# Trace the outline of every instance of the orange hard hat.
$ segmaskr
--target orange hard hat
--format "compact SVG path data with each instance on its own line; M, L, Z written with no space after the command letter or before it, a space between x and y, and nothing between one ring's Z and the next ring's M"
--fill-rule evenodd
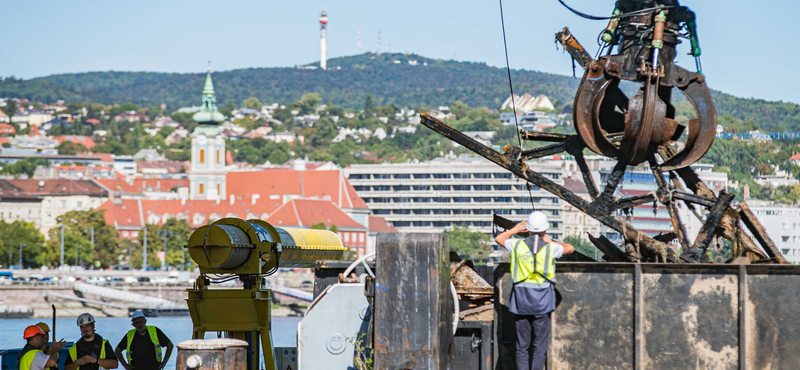
M35 325L31 325L26 328L24 332L24 339L27 339L32 337L38 334L45 334L39 326Z

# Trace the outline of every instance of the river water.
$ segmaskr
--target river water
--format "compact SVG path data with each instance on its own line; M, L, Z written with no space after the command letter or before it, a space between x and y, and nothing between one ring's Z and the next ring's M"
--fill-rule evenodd
M42 321L52 326L52 319L0 319L0 350L11 348L22 348L26 342L21 337L26 326ZM175 344L191 339L192 331L192 322L190 316L184 317L162 318L155 317L147 320L147 325L153 325L161 329L171 340ZM295 347L297 328L301 317L272 317L273 338L275 347ZM129 318L98 318L96 325L97 333L109 340L114 349L122 337L132 328ZM80 339L80 333L76 323L76 318L58 318L56 333L59 339L64 339L68 342L73 342ZM175 347L166 369L174 369L177 351ZM206 333L206 339L216 338L216 333Z

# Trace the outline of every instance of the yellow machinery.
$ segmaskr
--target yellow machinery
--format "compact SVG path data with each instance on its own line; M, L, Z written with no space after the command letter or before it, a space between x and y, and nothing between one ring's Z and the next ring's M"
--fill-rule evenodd
M206 332L221 332L227 337L245 340L251 345L248 360L248 369L257 369L259 365L259 342L265 356L264 361L267 370L276 370L271 332L271 304L272 292L264 286L264 277L276 272L279 267L313 267L317 260L328 259L339 260L346 249L339 238L332 231L275 227L261 220L246 220L226 218L199 228L193 232L186 247L192 259L199 265L201 276L197 279L193 288L188 291L188 305L193 323L193 338L202 339ZM237 279L243 282L245 289L219 288L211 286L215 283L220 283Z

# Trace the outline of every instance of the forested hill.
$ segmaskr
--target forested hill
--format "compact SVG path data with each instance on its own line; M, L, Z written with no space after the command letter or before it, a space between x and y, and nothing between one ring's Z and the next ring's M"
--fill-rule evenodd
M509 95L506 70L481 63L446 61L426 58L418 55L382 54L379 58L371 53L331 59L328 71L296 68L254 68L214 72L213 76L219 104L231 99L238 104L248 97L257 97L261 102L294 102L307 92L318 92L325 103L350 108L361 108L367 94L371 93L378 104L394 104L398 106L435 107L460 100L474 107L498 108ZM61 99L71 102L114 104L133 103L144 106L155 106L165 102L171 111L179 107L199 104L204 77L204 73L188 74L144 72L118 72L113 71L55 75L29 80L5 79L0 82L0 97L17 97L48 102ZM744 121L755 120L762 129L775 130L800 129L800 107L796 104L739 98L719 92L714 92L719 114L729 114ZM524 70L513 70L515 93L546 94L558 108L570 103L580 80L572 77Z

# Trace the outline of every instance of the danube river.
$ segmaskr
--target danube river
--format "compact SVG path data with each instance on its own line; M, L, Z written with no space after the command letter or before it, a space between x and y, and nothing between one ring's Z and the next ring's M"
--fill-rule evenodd
M52 326L52 319L41 320L37 319L0 319L0 350L11 348L22 348L25 342L22 338L24 327L42 321ZM190 316L173 318L148 318L148 325L158 326L170 339L175 344L191 339L192 331L192 322ZM296 347L297 324L302 319L299 317L273 317L272 325L274 345L278 347ZM132 328L129 318L98 318L96 326L97 333L110 341L113 348L117 345L122 337ZM57 323L57 336L69 342L77 341L81 336L75 318L58 318ZM177 353L176 347L166 368L175 369L175 360ZM216 338L216 333L207 333L206 338Z

